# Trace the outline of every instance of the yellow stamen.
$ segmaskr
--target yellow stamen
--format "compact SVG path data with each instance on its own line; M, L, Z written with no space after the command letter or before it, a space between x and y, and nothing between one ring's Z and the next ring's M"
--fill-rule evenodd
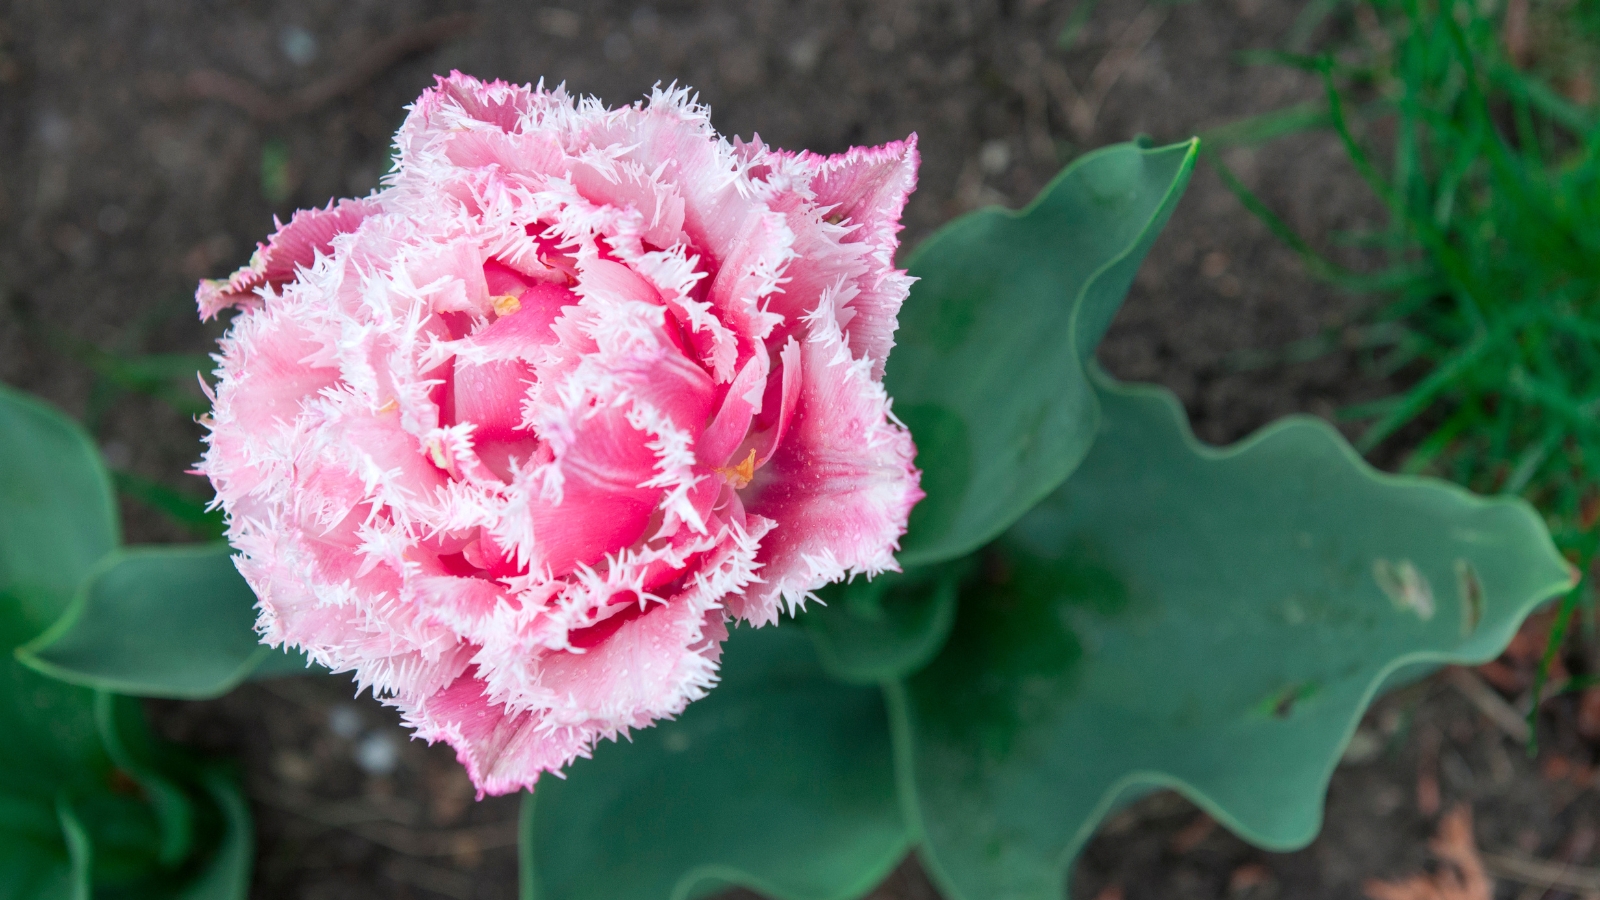
M397 399L391 398L376 410L377 414L381 415L398 409L399 405Z
M521 306L520 300L515 296L506 294L493 297L491 303L497 315L503 317L513 314L520 310Z
M747 486L753 478L755 466L756 450L752 448L746 458L736 466L728 467L720 467L715 470L726 479L735 490L740 490Z
M429 439L425 445L435 465L439 468L452 472L454 468L454 460L446 455L441 442L436 439Z

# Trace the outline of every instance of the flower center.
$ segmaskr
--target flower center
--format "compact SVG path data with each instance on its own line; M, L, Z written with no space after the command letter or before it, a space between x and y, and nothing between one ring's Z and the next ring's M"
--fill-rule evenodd
M498 316L503 317L508 316L519 311L522 305L520 300L517 296L510 294L504 294L493 297L491 302L494 310Z
M717 467L715 471L724 477L735 490L741 490L749 484L754 476L756 451L753 447L744 460L734 466Z

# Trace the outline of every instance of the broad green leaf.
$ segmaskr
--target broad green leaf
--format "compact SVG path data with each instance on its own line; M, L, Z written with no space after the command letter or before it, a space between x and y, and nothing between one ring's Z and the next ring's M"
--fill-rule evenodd
M185 765L163 762L143 730L143 713L135 701L68 684L23 667L12 654L18 644L33 638L63 614L80 586L118 543L117 521L108 477L90 441L78 426L38 401L0 385L0 730L0 900L86 900L91 894L166 900L196 872L222 864L224 853L195 858L190 848L232 831L214 829L198 842L191 824L195 813ZM241 900L243 891L206 895L207 900Z
M879 690L837 683L824 675L802 630L788 624L756 630L737 629L725 645L720 684L676 719L634 732L631 743L605 744L571 766L565 779L545 778L524 801L521 833L522 900L685 900L734 884L749 887L777 900L855 900L888 874L909 847L910 839L896 804L886 714Z
M128 900L246 900L254 854L253 824L236 775L214 763L192 759L181 748L159 747L150 732L139 704L129 698L99 692L95 711L106 747L118 769L142 791L157 820L161 838L159 854L160 871L135 880L123 879L122 890ZM115 874L97 863L96 882L116 881Z
M91 847L96 880L135 881L156 873L161 862L162 824L139 778L116 765L102 739L94 692L59 682L29 670L9 658L0 658L0 727L5 728L5 739L0 741L0 843L16 842L27 851L0 855L0 883L28 880L45 871L79 871L85 847ZM73 822L83 828L82 836L71 829ZM71 815L64 817L62 803L68 803ZM62 870L56 867L70 863L78 868Z
M1421 663L1474 663L1495 657L1533 606L1572 585L1573 577L1535 513L1519 499L1482 499L1443 482L1375 473L1326 423L1302 418L1281 421L1229 449L1206 448L1193 439L1175 399L1160 389L1116 384L1097 377L1104 414L1098 441L1072 478L986 550L982 576L964 584L951 640L928 667L890 690L902 797L923 835L927 866L950 900L1052 900L1062 895L1067 865L1117 798L1155 786L1175 787L1245 839L1269 849L1291 849L1309 842L1318 829L1327 781L1363 710L1389 673Z
M28 829L41 836L57 836L55 805L57 792L64 786L85 791L103 790L114 768L101 742L95 714L94 692L52 680L27 669L7 657L0 657L0 727L5 728L5 739L0 741L0 829L14 828L20 823L31 823Z
M813 638L824 670L833 677L857 684L874 684L906 676L922 667L939 651L953 624L959 580L966 567L960 563L912 569L903 573L885 572L870 580L832 583L818 592L823 604L811 603L796 620Z
M59 837L41 839L30 833L18 833L6 829L3 824L7 818L7 811L0 805L0 900L72 900L72 870L71 861Z
M156 768L154 740L149 733L141 706L133 699L101 691L95 695L95 718L100 737L112 764L145 795L159 830L160 842L157 859L162 866L168 868L178 865L193 849L195 842L194 809L181 787Z
M256 596L234 567L227 544L196 546L153 546L124 549L108 557L87 579L64 616L45 633L19 650L19 658L40 671L68 682L133 695L192 699L219 696L234 687L274 651L260 643L254 629Z
M1098 422L1098 407L1084 368L1134 278L1135 271L1179 199L1196 159L1196 141L1155 149L1125 143L1088 154L1067 167L1021 212L989 207L948 223L916 249L907 267L918 280L900 315L897 342L884 378L897 414L912 430L927 497L916 506L898 556L904 565L922 565L963 556L994 538L1066 478L1087 452Z
M8 652L55 621L90 568L119 543L118 523L110 482L93 444L78 426L42 402L0 384L0 651Z
M9 659L0 659L0 721L7 733L0 745L0 900L66 900L80 896L86 877L99 895L102 887L130 900L242 900L246 896L254 843L248 809L233 782L216 770L157 748L147 733L142 710L135 700L68 685L34 672Z

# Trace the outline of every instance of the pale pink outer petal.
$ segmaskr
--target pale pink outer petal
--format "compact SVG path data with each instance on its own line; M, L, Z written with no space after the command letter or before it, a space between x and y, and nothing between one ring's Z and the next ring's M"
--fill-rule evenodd
M902 210L915 184L919 160L915 133L904 140L873 147L858 147L833 156L770 150L759 144L742 145L741 153L763 173L770 195L767 202L776 210L782 211L795 238L795 258L788 268L782 293L774 298L771 307L792 324L814 309L824 293L841 292L837 321L854 355L871 359L873 379L881 380L897 324L897 315L914 279L893 265Z
M677 714L713 687L721 643L728 636L718 597L749 582L755 547L771 523L759 523L756 532L724 543L710 571L684 591L620 627L606 642L581 654L555 652L544 656L530 678L505 679L504 672L527 658L528 648L485 647L477 654L477 663L448 687L405 708L406 720L422 739L450 742L482 794L504 794L531 787L544 771L558 772L579 756L587 757L597 738L618 739L634 729ZM511 690L543 692L553 700L541 707L515 714L504 700ZM504 638L511 630L497 628L496 637Z
M687 607L681 615L649 624L664 632L692 631L699 638L667 660L657 645L650 644L655 635L627 626L618 635L622 646L613 656L632 651L642 663L665 662L687 671L672 673L677 679L663 679L662 700L646 715L620 722L604 718L560 724L535 711L513 712L503 703L494 701L476 668L469 668L447 687L405 711L405 724L415 729L416 737L432 742L442 740L456 748L458 758L481 795L505 795L533 788L543 772L559 772L578 757L588 757L598 736L615 740L630 730L682 712L688 703L705 695L727 632L720 609L705 613L696 623ZM617 659L598 663L600 684L618 684L617 674L604 669L617 663Z
M801 348L803 375L797 412L775 455L744 493L747 512L780 523L763 543L758 557L763 583L728 601L729 613L758 625L776 623L780 610L801 607L812 590L856 572L869 575L899 568L892 557L914 504L923 497L914 463L915 449L908 430L888 419L889 399L881 384L872 378L870 360L853 358L836 330L820 329Z
M852 304L853 315L847 329L852 353L872 359L874 379L881 379L897 326L897 312L908 295L912 279L893 265L904 206L915 185L919 158L915 133L904 140L873 147L858 147L822 160L810 184L818 206L829 209L827 217L853 227L843 242L866 244L870 254L869 273L858 280L860 293Z
M259 245L249 265L238 270L225 280L202 280L195 296L203 319L209 319L230 306L252 305L259 301L255 292L262 287L276 287L294 278L298 269L311 266L317 255L328 253L335 236L353 231L366 217L379 211L378 203L371 199L347 199L329 203L327 208L296 211L287 225L281 225L265 244Z

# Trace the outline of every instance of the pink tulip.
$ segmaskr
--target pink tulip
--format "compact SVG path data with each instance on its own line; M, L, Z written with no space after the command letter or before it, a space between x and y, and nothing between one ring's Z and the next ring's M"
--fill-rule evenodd
M770 625L828 581L895 568L892 554L920 492L911 435L892 418L881 378L910 278L892 264L902 207L915 181L916 138L828 157L721 139L686 89L654 90L648 102L610 111L594 100L452 74L419 98L397 136L398 167L372 196L297 213L228 281L203 282L196 296L203 316L239 309L222 344L208 449L199 468L216 487L240 569L260 597L258 627L268 644L296 646L397 706L420 737L450 742L482 793L511 793L587 754L594 743L679 713L713 686L729 618Z

